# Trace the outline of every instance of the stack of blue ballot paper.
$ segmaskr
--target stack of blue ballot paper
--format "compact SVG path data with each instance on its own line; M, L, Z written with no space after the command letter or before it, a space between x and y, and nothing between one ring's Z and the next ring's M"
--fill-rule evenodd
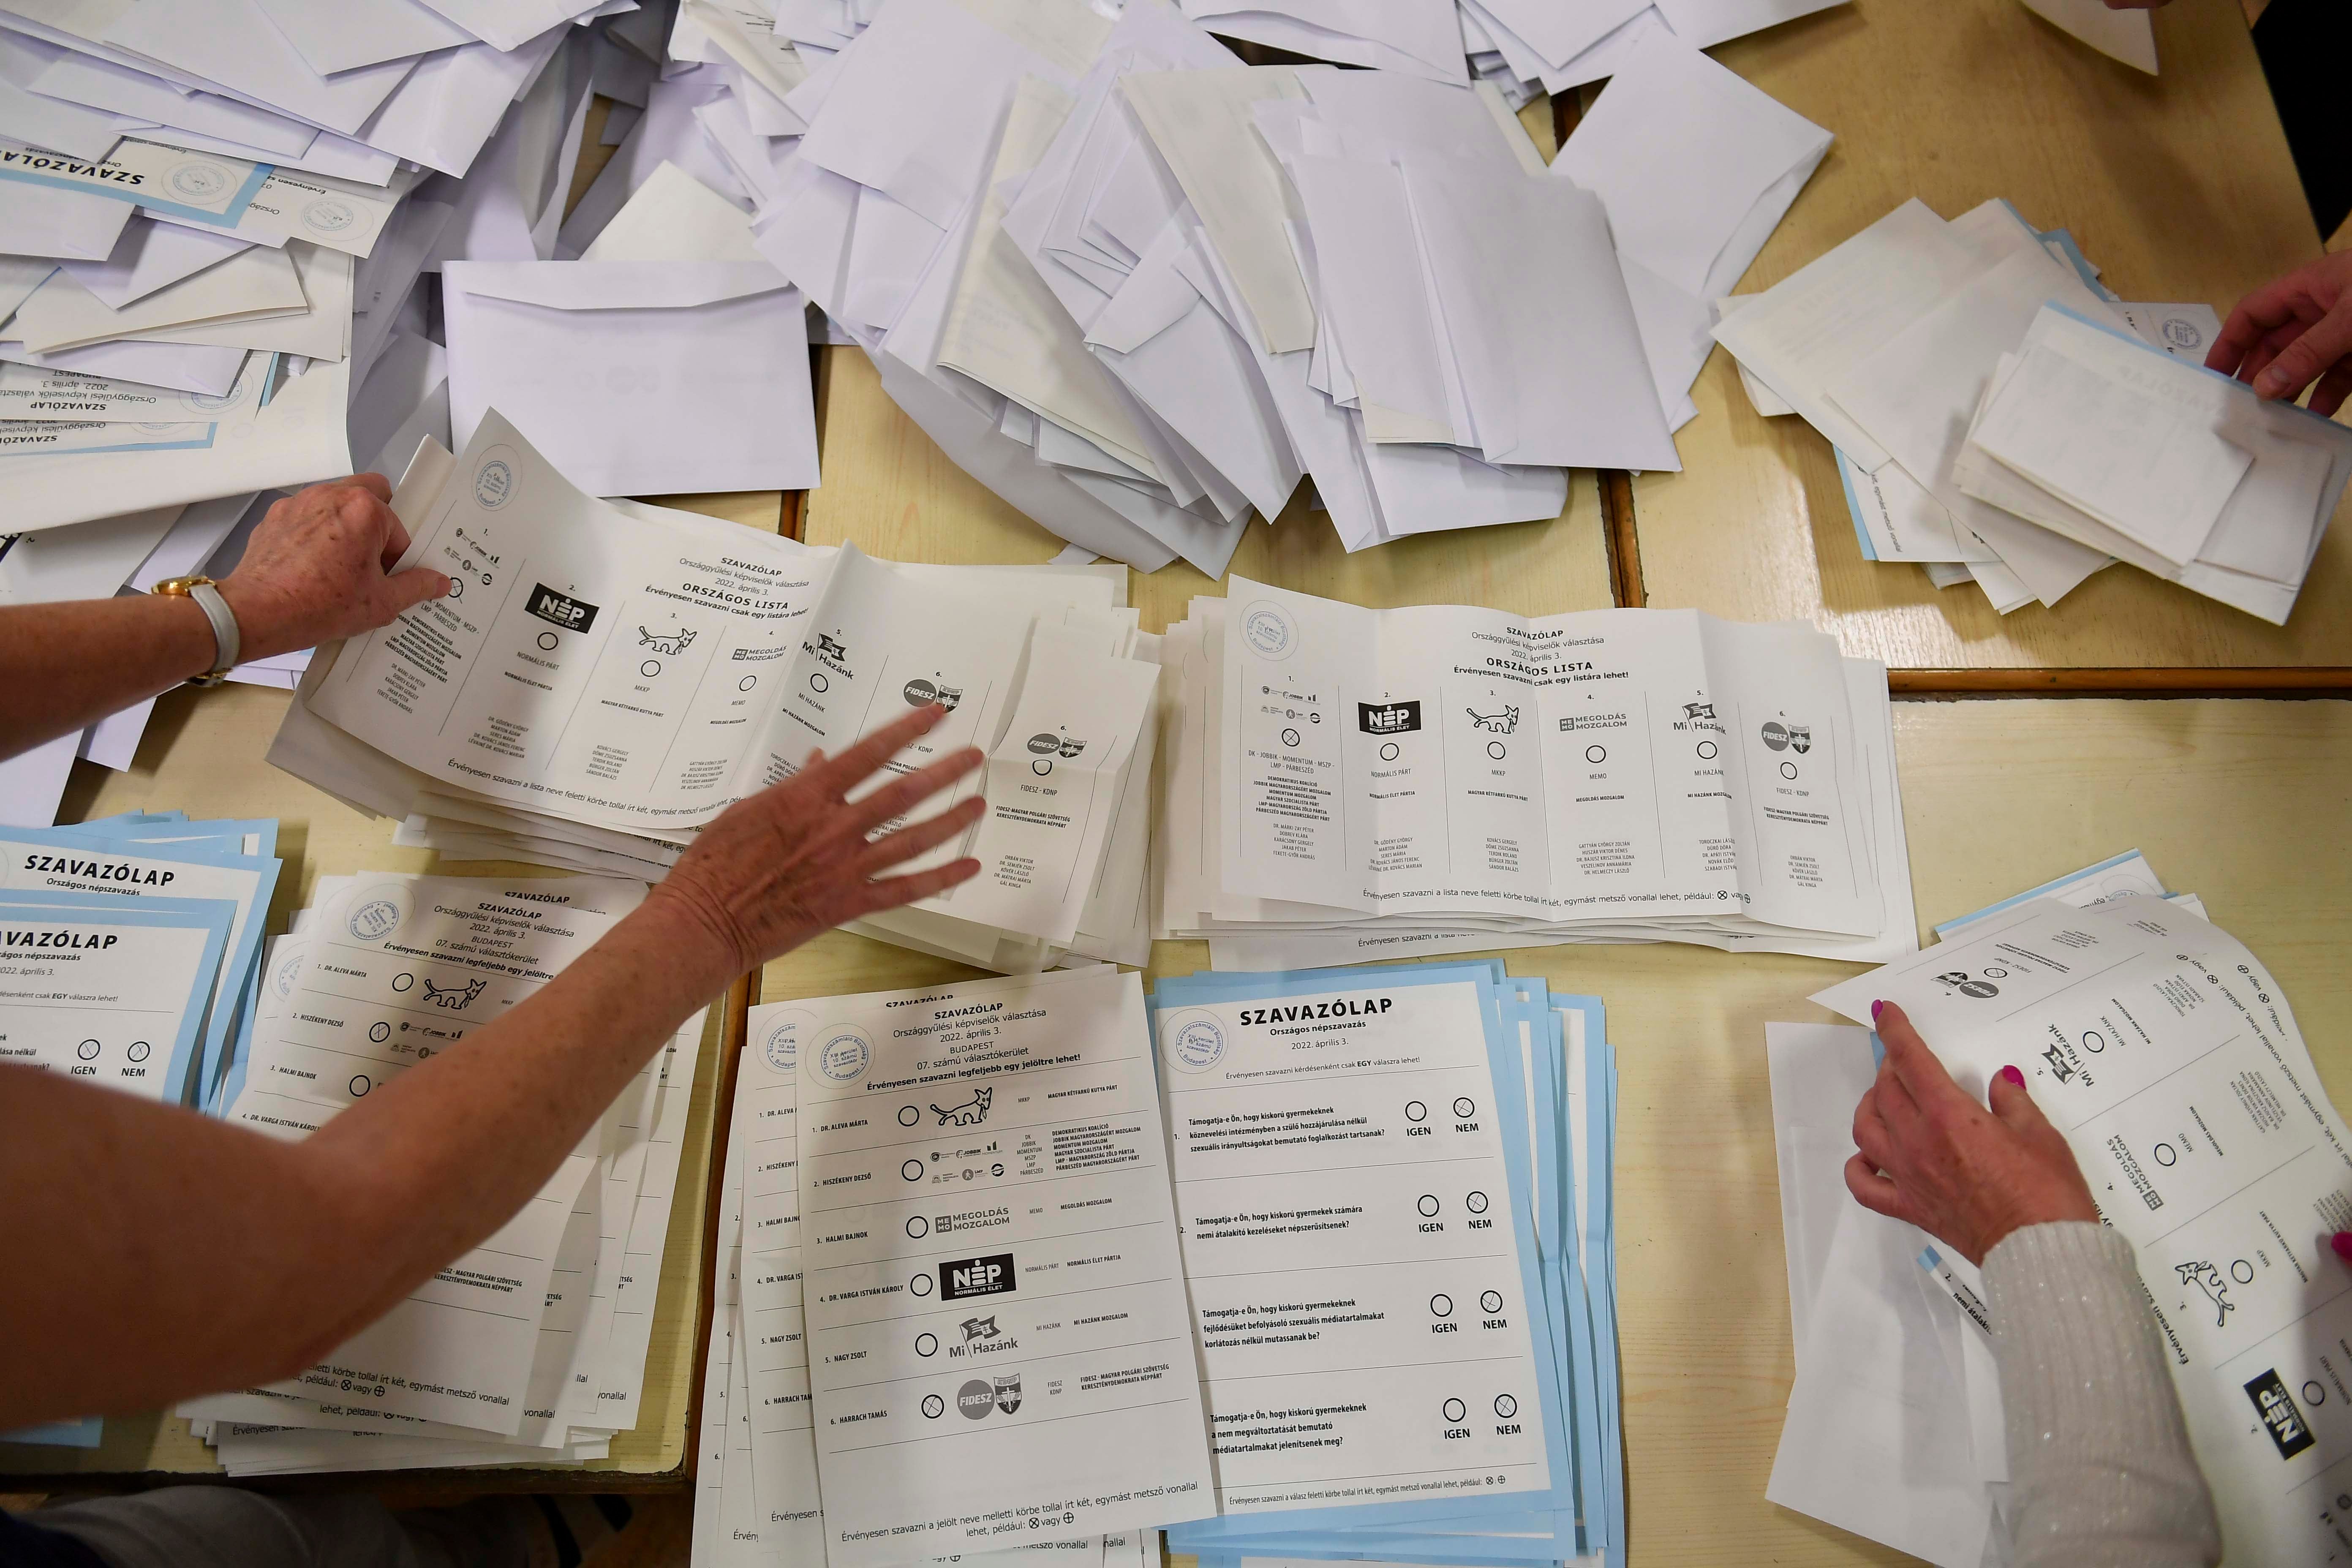
M1599 998L1559 994L1487 961L1255 973L1208 973L1160 981L1150 1001L1177 1208L1216 1461L1219 1517L1172 1526L1168 1545L1212 1568L1254 1568L1288 1559L1455 1564L1566 1563L1625 1550L1611 1190L1617 1071Z
M0 828L0 940L9 962L0 978L0 1059L38 1067L167 1103L211 1109L219 1084L250 1042L258 1000L261 932L283 864L275 856L278 823L271 819L189 820L184 813L134 814L57 828Z

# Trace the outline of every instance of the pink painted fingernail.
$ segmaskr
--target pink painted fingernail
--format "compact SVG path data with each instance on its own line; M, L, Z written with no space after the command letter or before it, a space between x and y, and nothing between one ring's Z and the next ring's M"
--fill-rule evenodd
M2331 1237L2331 1246L2337 1255L2348 1263L2352 1263L2352 1231L2338 1231Z
M2000 1076L2016 1088L2022 1089L2026 1086L2022 1073L2017 1067L2011 1065L2000 1069Z
M1871 1014L1874 1023L1878 1020L1885 1005L1884 1001L1873 1001L1871 1007Z

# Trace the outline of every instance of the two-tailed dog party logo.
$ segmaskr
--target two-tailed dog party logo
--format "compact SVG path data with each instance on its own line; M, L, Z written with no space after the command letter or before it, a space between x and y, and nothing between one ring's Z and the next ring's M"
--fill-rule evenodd
M984 1123L990 1111L992 1097L992 1087L983 1086L976 1089L971 1100L944 1110L934 1103L929 1107L935 1115L940 1126L971 1127Z

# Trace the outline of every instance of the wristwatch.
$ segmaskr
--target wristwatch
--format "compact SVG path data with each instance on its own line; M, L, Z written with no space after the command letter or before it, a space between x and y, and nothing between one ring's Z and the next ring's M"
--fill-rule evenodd
M208 689L223 684L238 659L241 638L236 617L210 577L192 575L162 580L150 589L154 595L189 598L202 608L212 626L215 640L215 665L209 672L191 678L186 684Z

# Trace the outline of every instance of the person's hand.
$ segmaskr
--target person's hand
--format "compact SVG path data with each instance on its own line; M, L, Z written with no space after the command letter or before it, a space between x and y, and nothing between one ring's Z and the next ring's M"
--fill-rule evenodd
M263 658L357 635L384 626L407 608L449 593L449 580L439 572L419 566L395 574L390 570L410 545L408 533L388 505L392 490L383 476L369 473L314 485L274 504L254 531L239 564L218 588L237 620L243 660Z
M1859 1203L1875 1212L1917 1225L1977 1264L2008 1234L2025 1226L2059 1220L2099 1220L2098 1211L2070 1148L2033 1104L2017 1068L2004 1067L1990 1087L1990 1111L1958 1086L1895 1004L1879 1004L1873 1009L1885 1055L1877 1078L1856 1109L1853 1135L1860 1151L1845 1166L1846 1185Z
M816 752L794 777L738 803L709 826L648 900L649 907L667 908L717 944L731 975L742 973L843 922L929 897L968 879L982 868L971 858L902 876L878 875L962 834L985 813L986 804L977 796L930 817L875 836L884 825L908 813L982 763L982 752L970 747L897 778L851 802L845 800L891 757L936 725L948 710L935 702L876 731L834 758Z
M2314 413L2331 417L2352 393L2352 252L2334 252L2247 294L2234 308L2204 363L2248 383L2263 399L2292 399L2316 380L2307 406Z

